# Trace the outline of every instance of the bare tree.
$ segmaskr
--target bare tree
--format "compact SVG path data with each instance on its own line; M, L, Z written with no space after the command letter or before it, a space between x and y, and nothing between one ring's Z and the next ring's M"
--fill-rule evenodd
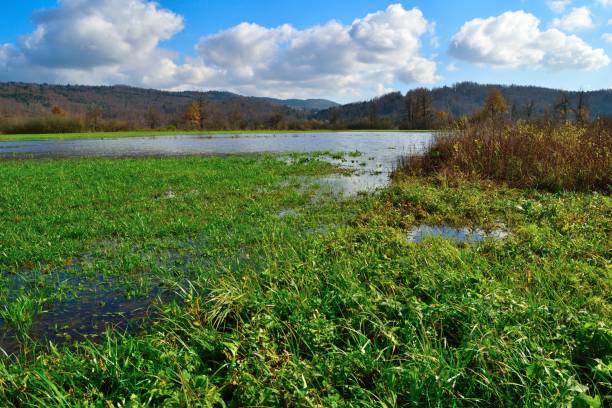
M561 92L561 93L555 104L553 108L558 120L565 122L568 120L571 107L569 98L565 92Z
M150 106L145 113L144 118L145 122L148 127L152 129L156 129L160 125L161 121L161 115L159 111L156 107L152 106Z

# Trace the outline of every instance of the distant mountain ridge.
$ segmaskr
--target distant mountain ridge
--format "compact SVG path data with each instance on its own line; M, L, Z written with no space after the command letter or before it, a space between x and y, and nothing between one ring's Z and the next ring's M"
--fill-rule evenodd
M109 118L127 119L142 112L152 106L160 110L162 114L172 115L183 109L189 102L202 98L207 102L231 105L236 109L250 111L265 108L270 111L270 106L299 110L302 116L307 112L339 106L336 102L322 99L291 99L287 100L264 97L249 97L223 91L209 91L205 92L189 91L177 92L138 88L122 85L107 86L57 85L5 82L0 82L0 116L23 116L28 117L48 113L53 106L58 106L70 113L77 114L82 113L93 106L100 108ZM290 115L292 112L283 112Z
M341 104L329 100L323 99L285 99L287 100L271 98L261 97L257 99L260 99L266 101L274 105L279 106L284 106L296 109L309 110L313 110L317 111L331 108L341 106Z

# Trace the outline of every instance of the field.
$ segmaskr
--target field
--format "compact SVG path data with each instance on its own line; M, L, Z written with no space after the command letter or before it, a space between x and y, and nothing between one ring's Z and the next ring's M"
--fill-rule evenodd
M492 182L398 175L392 185L380 193L341 200L317 193L316 177L338 170L308 155L295 155L291 162L269 155L200 158L1 161L0 170L0 338L18 339L16 355L0 355L0 406L16 406L347 406L603 406L612 404L612 339L610 291L610 244L612 199L599 192L554 192L511 188ZM508 236L461 243L442 237L428 237L418 243L406 238L410 231L421 225L503 229ZM37 341L33 332L62 340L60 347ZM99 310L98 320L113 325L93 327L86 316ZM127 310L104 309L118 300ZM54 323L45 329L39 324L46 319ZM124 324L132 316L138 324Z

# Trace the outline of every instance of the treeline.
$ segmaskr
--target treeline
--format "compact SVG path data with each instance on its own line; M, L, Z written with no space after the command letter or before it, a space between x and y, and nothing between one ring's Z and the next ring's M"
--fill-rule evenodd
M0 119L0 133L11 134L35 134L126 131L145 130L157 130L172 131L176 130L197 131L254 130L321 130L330 128L327 123L316 120L295 118L280 111L261 119L254 119L246 117L238 110L221 115L213 113L211 109L206 106L202 107L197 101L187 107L183 116L176 120L164 121L162 116L156 108L150 108L144 113L142 121L135 121L112 119L108 119L98 115L97 110L92 111L82 115L60 115L50 114L35 118L8 118Z
M35 117L0 117L0 132L11 134L62 133L109 131L156 130L199 130L203 131L276 129L281 130L296 130L323 129L328 126L323 122L306 117L303 112L296 112L289 108L269 105L263 114L246 104L213 102L203 98L197 98L171 116L156 106L148 106L141 116L130 119L109 118L102 109L96 107L90 108L83 113L69 113L60 106L53 106L48 112L40 114Z
M537 87L484 85L466 82L452 86L430 89L415 89L404 95L397 92L382 96L369 101L344 105L340 107L320 111L314 114L319 119L332 121L340 127L371 126L382 128L427 129L442 127L455 120L464 120L483 110L486 97L495 91L500 92L506 101L508 108L506 113L509 118L529 120L558 120L563 106L572 106L574 110L579 104L587 102L591 118L603 117L612 115L612 90L607 90L584 92L569 92ZM569 107L566 114L568 120L573 119L574 113Z
M575 121L583 123L612 114L612 91L570 92L531 87L481 85L472 83L463 83L448 87L430 89L418 88L405 93L395 92L367 101L319 110L307 109L303 106L325 106L334 103L323 100L295 100L285 101L267 98L246 97L226 92L168 92L119 86L109 87L64 86L0 83L0 133L54 133L153 129L158 130L256 130L272 129L283 130L338 129L433 129L446 128L454 124L481 121L490 116L492 104L496 106L494 116L509 120ZM284 106L284 102L297 107Z
M311 112L306 106L331 106L333 102L321 100L292 100L286 101L268 98L245 97L227 92L170 92L118 86L108 87L42 85L15 83L0 83L0 132L11 133L53 133L99 131L156 129L163 130L228 130L251 129L317 129L325 126L320 121L310 118ZM297 107L284 106L284 102Z
M470 109L456 109L453 104L443 103L458 89L448 88L429 89L419 88L408 92L404 95L398 92L392 93L364 102L350 104L317 112L314 116L319 119L328 122L335 128L396 129L436 129L445 128L457 122L473 122L485 119L490 113L493 105L497 117L510 120L543 121L575 121L579 123L585 123L594 119L612 116L612 103L609 111L606 104L612 101L612 91L585 92L545 91L546 103L532 95L527 94L520 98L516 98L517 87L476 86L482 98L477 104L471 95L467 103ZM507 97L508 90L512 90L513 100ZM463 83L456 87L460 89L466 88ZM486 94L480 92L483 88L488 90ZM474 89L471 85L466 89Z

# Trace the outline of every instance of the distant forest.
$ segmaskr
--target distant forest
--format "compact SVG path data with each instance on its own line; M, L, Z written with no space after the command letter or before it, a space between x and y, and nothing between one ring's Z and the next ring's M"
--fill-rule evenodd
M485 85L469 82L464 82L448 87L429 89L421 88L409 91L405 96L398 92L388 94L366 102L354 103L319 111L313 114L314 118L352 128L389 128L427 129L446 125L451 121L477 117L484 108L487 97L499 90L507 106L503 114L509 119L537 120L542 119L559 120L574 120L577 109L588 109L590 119L612 116L612 89L586 92L575 92L528 86Z
M486 98L496 91L502 95L507 105L501 114L510 119L554 119L573 120L579 109L591 119L603 116L612 116L612 90L572 92L536 87L487 85L466 82L430 90L423 88L412 90L406 94L392 93L368 101L343 105L323 99L285 100L270 98L247 97L227 92L172 92L121 86L82 86L15 83L0 83L0 131L7 133L44 133L105 130L168 129L234 130L245 129L388 129L425 129L441 127L458 120L477 117L484 110Z

